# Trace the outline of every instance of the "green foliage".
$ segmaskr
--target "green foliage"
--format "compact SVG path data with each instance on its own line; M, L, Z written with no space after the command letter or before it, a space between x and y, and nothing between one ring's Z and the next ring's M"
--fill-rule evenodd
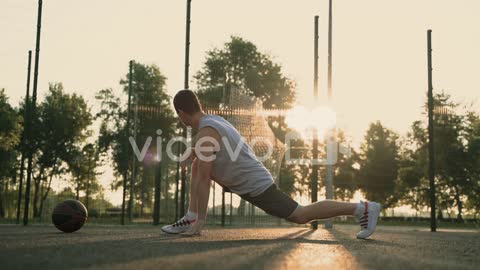
M44 100L37 108L36 116L33 120L33 133L30 147L35 148L35 170L33 175L35 191L34 192L33 207L34 217L40 216L43 208L43 203L50 192L52 180L56 177L66 172L66 165L71 165L77 154L77 149L91 134L87 128L92 124L92 116L86 102L82 97L75 94L66 94L61 83L55 83L49 85L49 91ZM40 208L38 208L38 202L40 199Z
M100 126L98 142L99 151L104 159L109 159L110 151L111 151L114 170L117 177L124 174L128 169L128 147L127 136L128 132L126 126L127 111L126 106L121 103L120 98L115 96L112 89L103 89L98 92L95 97L100 103L100 110L95 117L101 121Z
M479 169L480 156L479 139L480 131L478 114L472 111L461 112L462 105L452 101L451 95L441 93L434 96L435 109L434 114L435 124L434 128L435 168L435 182L437 190L437 203L440 211L449 209L453 207L457 207L457 220L463 220L462 213L465 208L464 204L466 200L468 209L476 213L478 208L474 208L478 205ZM399 177L404 194L404 202L413 204L415 208L429 205L428 192L428 146L427 123L419 121L415 121L407 138L408 149L403 154Z
M395 195L395 188L398 171L399 147L397 141L399 136L387 128L385 128L379 121L371 124L365 136L365 140L361 146L361 152L359 162L360 166L358 183L360 188L364 192L366 199L381 202L387 208L394 206L398 199Z
M155 64L149 65L133 62L132 95L132 104L137 104L154 106L158 106L162 108L168 107L170 103L170 98L166 92L165 85L166 87L166 78ZM127 73L120 81L120 83L123 87L124 93L128 95L129 91L128 86L128 78L129 74Z
M137 110L138 117L137 122L137 135L139 138L138 145L142 145L146 137L151 136L156 136L156 131L161 129L163 138L172 136L173 130L173 124L177 122L170 105L170 97L167 93L166 86L166 79L162 74L156 65L146 65L138 63L134 63L133 68L132 93L132 104L138 106L132 108L131 116L133 121L134 115L133 110ZM124 87L124 93L128 94L128 74L120 82Z
M15 150L16 145L20 142L22 128L20 124L20 118L14 108L11 107L5 94L4 89L0 89L0 160L2 161L0 164L0 180L4 179L3 178L11 176L15 161L17 154Z
M438 112L435 115L436 124L435 129L435 156L437 184L443 192L444 198L440 198L440 203L444 203L448 207L456 206L457 210L457 218L459 221L463 220L462 214L464 209L464 202L468 197L472 197L471 190L474 190L478 183L479 178L478 169L478 163L480 159L480 153L478 150L478 137L480 134L478 127L479 116L473 112L462 113L460 104L453 102L451 96L442 93L435 96L435 105L440 108L450 108L446 113Z
M199 98L208 106L217 106L221 103L225 103L229 98L230 92L239 88L247 90L249 95L257 97L262 101L265 108L273 108L281 106L288 107L293 104L295 95L294 94L295 83L283 75L281 65L274 63L269 55L259 52L256 45L240 37L232 36L230 41L224 44L224 48L218 48L208 51L206 59L202 68L195 76L198 89Z
M197 93L204 106L215 107L222 103L229 103L231 91L242 89L246 90L248 95L256 97L263 102L264 108L288 108L293 104L294 100L295 83L283 75L281 66L273 62L272 58L268 55L258 51L257 47L251 42L239 37L232 36L230 41L224 44L223 48L218 48L208 51L203 67L195 76L198 89ZM297 166L288 166L283 164L280 170L280 188L284 191L291 194L301 189L295 186L296 180L308 178L299 175L300 168ZM268 120L270 126L274 132L276 137L283 141L288 128L282 117L270 117Z
M80 197L80 191L85 191L85 204L88 210L89 208L89 203L92 195L97 193L101 191L101 187L98 182L96 169L99 165L99 153L96 145L92 144L86 144L82 149L76 150L75 157L70 161L69 165L69 169L72 175L72 183L74 184L76 191L75 198L78 200Z
M354 167L358 162L358 154L354 151L350 154L352 155L348 156L338 153L338 158L337 162L335 166L335 174L333 179L334 195L334 199L339 199L345 201L351 199L357 189L356 177L358 170ZM337 141L340 145L347 143L344 131L339 130L337 137Z
M466 144L467 159L465 164L468 169L468 178L467 178L469 185L466 191L467 198L465 203L465 207L471 211L476 217L480 212L480 141L480 115L472 112L468 112L466 116L468 123L466 130L465 138L467 143Z
M402 203L409 205L416 211L416 215L425 206L429 204L429 185L427 177L427 168L428 164L426 163L427 151L427 137L426 130L422 129L420 121L417 121L412 124L412 131L408 133L403 143L400 155L398 176L398 180L396 189L397 195Z
M20 141L22 129L20 122L20 118L15 110L9 105L4 89L0 89L0 218L5 216L3 193L8 191L7 188L3 191L4 184L9 178L14 179L16 170L16 161L18 153L16 150L16 146ZM8 187L8 184L4 185Z
M22 129L20 125L20 120L16 111L12 108L8 102L8 98L5 94L5 90L0 88L0 149L3 151L9 151L13 149L20 141L21 133Z
M75 94L66 94L61 83L57 84L50 84L49 91L43 102L39 105L37 110L38 122L35 126L41 130L35 137L38 142L37 146L40 151L39 164L48 167L53 167L58 160L65 161L69 161L76 156L74 152L79 144L85 141L92 133L86 128L92 124L92 116L86 102L82 97Z
M112 89L103 89L97 93L96 98L102 107L95 117L101 121L98 145L101 156L106 159L110 156L113 163L116 178L111 187L115 189L120 187L127 174L132 168L131 160L133 152L127 137L137 134L137 146L141 149L148 137L156 138L158 129L162 131L161 136L168 140L173 134L176 121L170 105L170 97L167 93L166 86L166 79L156 65L146 65L139 63L133 63L132 91L129 128L127 126L128 104L122 103L119 97L115 96ZM152 194L150 190L153 185L153 170L148 167L154 165L153 158L157 151L155 139L149 148L145 162L139 163L135 161L136 171L135 199L140 200L143 209L144 204L151 201ZM128 73L120 81L125 94L129 93ZM135 126L135 113L137 115Z

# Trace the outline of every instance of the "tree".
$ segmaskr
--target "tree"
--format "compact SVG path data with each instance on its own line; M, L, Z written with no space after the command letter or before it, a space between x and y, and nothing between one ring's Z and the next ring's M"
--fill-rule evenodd
M0 218L5 217L5 212L2 195L3 190L5 194L8 190L7 185L9 178L13 179L16 171L16 161L18 153L17 154L16 147L20 141L22 129L20 122L20 118L14 108L12 108L8 102L8 99L5 93L4 89L0 89Z
M119 97L115 96L112 89L105 89L98 92L96 98L101 104L101 108L96 117L101 120L99 143L99 151L106 154L111 150L116 179L112 184L113 189L118 189L127 178L127 173L132 167L130 163L132 153L128 137L133 134L134 111L137 111L138 117L136 125L137 141L137 146L143 147L147 137L157 137L157 130L162 130L161 137L167 139L172 137L175 119L170 104L170 97L167 93L166 86L166 79L156 65L146 65L139 63L134 63L133 68L132 95L131 122L130 127L126 127L127 113L127 106L121 102ZM153 185L152 175L149 165L154 164L153 159L156 150L154 141L149 149L147 157L153 162L142 162L140 167L136 161L137 174L142 181L136 181L135 192L135 198L141 201L141 212L151 199L151 194L149 190ZM119 81L123 87L124 93L128 93L128 74ZM122 176L122 181L119 181L119 176Z
M167 93L166 86L166 78L160 71L156 65L146 65L134 62L133 66L132 97L132 103L137 106L137 145L141 148L148 137L157 137L157 130L161 130L162 138L170 138L173 134L173 126L175 119L170 106L170 97ZM154 173L153 169L156 163L152 161L157 150L154 144L149 150L146 162L140 163L140 170L136 170L142 181L136 181L138 185L138 198L140 202L140 214L143 215L145 207L151 207L150 203L152 195L151 189L154 185ZM124 92L128 94L128 73L125 78L120 81L120 84L124 86Z
M427 167L428 169L427 156L428 152L427 145L427 132L421 125L421 121L415 121L412 125L411 130L407 135L402 145L400 155L398 177L398 184L396 188L397 195L402 203L409 205L416 211L416 217L423 207L429 205L429 184Z
M194 76L198 89L197 94L203 105L207 107L218 108L221 103L229 105L229 101L238 102L231 97L233 91L245 91L246 95L255 97L262 102L264 108L268 109L275 108L290 108L295 100L295 82L282 74L282 67L273 61L272 57L259 51L256 45L240 37L232 36L229 42L225 43L223 48L216 48L207 52L206 59L201 70ZM291 194L304 191L305 182L310 172L305 166L289 165L282 161L279 174L279 183L282 190ZM283 142L285 134L288 130L284 117L269 116L267 120L276 137ZM242 200L238 212L243 215L245 204ZM298 144L305 144L299 140Z
M66 164L71 164L78 145L84 142L86 138L90 136L90 131L87 129L90 125L92 121L92 116L86 102L82 97L75 94L65 94L62 83L54 83L49 85L49 91L44 100L38 107L37 116L33 124L34 131L33 142L35 151L35 172L33 177L34 183L33 213L35 217L40 217L43 208L43 204L51 190L52 179L66 172ZM40 207L37 205L40 200Z
M216 48L207 52L207 56L202 68L194 77L198 87L197 94L203 105L209 107L217 107L223 103L229 103L231 91L245 90L247 95L255 97L262 101L264 108L289 108L293 104L295 95L295 83L283 75L281 66L273 62L272 57L259 51L256 45L240 37L232 36L229 42L225 43L223 48ZM280 188L284 191L292 194L298 191L294 180L306 178L300 176L298 166L290 166L283 162L280 171ZM280 141L284 142L285 133L289 131L288 127L283 116L269 116L267 120L275 135Z
M269 55L259 52L256 46L251 42L240 37L232 36L230 41L224 44L224 47L220 49L216 48L207 52L207 56L202 68L194 77L198 87L198 96L205 105L215 107L222 103L228 101L231 91L238 89L245 89L249 95L257 97L262 101L265 108L274 108L291 106L294 101L295 93L294 94L295 83L283 75L281 65L274 63Z
M338 153L338 157L337 162L335 165L335 175L333 179L334 197L344 201L352 198L357 188L356 183L356 175L358 174L358 170L354 167L358 162L358 155L354 150L349 156ZM339 130L336 141L339 144L344 144L347 142L345 134L343 130Z
M479 116L471 110L463 114L459 108L469 108L469 106L460 104L453 101L450 95L442 92L434 96L434 113L435 127L434 125L435 165L436 169L435 182L438 192L437 197L440 219L442 215L442 210L448 211L453 207L457 207L457 221L463 221L462 215L465 207L464 202L467 201L467 207L471 209L476 205L476 196L471 193L478 190L480 148L479 137L480 133L479 122ZM427 126L424 121L415 121L408 136L409 148L403 157L402 166L399 176L401 184L405 189L404 201L412 203L415 209L419 206L428 206L428 184L427 180L428 164L428 145Z
M113 162L114 172L116 177L125 175L128 170L128 148L126 124L127 113L125 107L117 96L115 96L112 89L103 89L96 94L96 98L100 103L100 111L96 114L95 118L101 120L98 141L98 146L100 155L100 159L104 162L109 158L110 151L112 151L111 160ZM111 184L114 190L118 188L121 183L115 182Z
M364 193L366 198L369 200L382 202L385 208L389 208L395 205L398 199L394 195L396 182L398 171L399 148L397 143L398 135L394 132L385 127L378 121L371 123L365 136L365 140L361 146L360 159L359 164L360 164L358 184L360 188Z
M73 152L75 156L70 159L69 169L72 175L72 181L75 187L75 196L78 201L80 198L80 191L85 191L85 205L88 210L90 201L93 194L97 193L102 189L98 182L96 169L99 164L99 153L96 145L90 143L85 145L79 150L77 149Z
M473 112L468 112L466 116L468 125L467 126L465 137L466 141L467 155L466 165L468 172L468 177L469 187L467 190L467 199L465 203L465 207L472 212L475 219L480 213L480 142L480 114Z
M435 149L438 184L443 188L443 194L448 195L447 200L449 207L455 205L457 209L457 221L463 221L464 202L469 196L471 190L475 189L476 181L478 178L478 161L480 158L478 144L478 136L480 133L478 130L478 115L473 112L463 113L459 111L461 104L457 103L452 100L451 96L445 93L441 93L435 96L435 104L438 108L442 108L445 110L437 110L435 115L436 119L435 134L435 144L439 146Z

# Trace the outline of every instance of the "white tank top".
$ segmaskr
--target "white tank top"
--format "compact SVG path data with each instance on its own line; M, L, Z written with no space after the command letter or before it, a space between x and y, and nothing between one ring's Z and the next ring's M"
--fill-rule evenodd
M256 196L261 194L273 184L273 178L269 172L259 160L255 156L254 152L241 136L234 126L220 116L212 115L204 115L199 122L199 129L206 127L210 127L214 129L219 133L221 140L220 145L220 149L216 154L215 160L213 162L213 179L221 185L226 187L236 194L243 195L247 194L251 196Z

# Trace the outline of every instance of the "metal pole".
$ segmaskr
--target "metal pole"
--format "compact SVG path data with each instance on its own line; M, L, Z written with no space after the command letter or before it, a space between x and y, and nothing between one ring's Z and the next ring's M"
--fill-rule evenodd
M132 88L133 64L133 60L129 60L129 73L128 78L129 82L128 87L128 96L127 115L127 119L125 131L126 143L127 150L126 153L126 157L128 157L129 141L128 136L129 138L130 120L131 102ZM123 180L123 185L122 204L121 225L125 225L125 218L126 198L126 194L128 174L128 161L127 159L127 164L124 175Z
M186 192L186 167L184 170L182 167L181 172L181 181L180 200L180 215L182 218L185 214L185 210Z
M318 101L318 42L319 37L318 32L318 28L319 16L315 16L314 21L314 96L315 102ZM312 203L318 202L318 178L319 164L312 164L312 170L311 193L311 199ZM316 128L313 132L312 156L313 160L318 160L318 136ZM319 227L317 221L313 221L311 224L311 228L315 230Z
M318 30L319 24L319 17L317 14L314 19L314 97L315 101L318 101L318 64L319 56L318 52L319 32L319 28Z
M257 222L256 221L255 206L256 205L251 204L251 211L252 223L253 225Z
M185 89L189 89L189 60L190 42L190 38L191 10L191 0L187 0L187 4L186 25L186 33L185 54L185 68L184 87Z
M24 110L24 128L22 136L21 147L21 155L20 176L18 194L17 204L16 223L19 224L20 222L20 216L23 186L24 175L26 152L26 145L28 144L26 138L25 127L29 124L28 117L28 113L30 89L31 65L31 60L32 52L30 49L28 52L27 82L26 85L26 92Z
M160 161L154 166L156 166L155 175L155 181L154 202L154 209L153 222L154 226L159 224L160 216L160 205L161 179L162 175L161 170L161 161ZM167 197L168 196L164 197L167 198Z
M229 219L230 225L232 225L233 217L233 194L234 193L230 192L230 201L229 212L230 210L229 215Z
M332 0L329 0L329 18L328 39L328 99L331 103L332 95L332 14Z
M41 26L42 8L42 0L38 0L38 5L37 27L36 40L36 48L34 73L33 86L32 101L29 107L29 116L28 118L29 124L27 125L28 129L26 133L26 137L28 142L32 142L31 131L31 127L35 116L38 78L39 62ZM25 200L24 219L23 221L24 225L28 225L28 215L30 199L30 188L32 171L33 161L33 149L27 146L28 158L27 178L26 185L25 196Z
M225 191L226 190L222 189L222 197L221 214L221 226L224 227L225 225L225 213L226 215L225 211L226 209L225 202Z
M165 180L165 185L164 183L165 189L165 200L164 207L165 215L165 219L168 223L169 211L169 187L170 189L169 180L169 165L167 161L164 166L165 171L164 172L162 175L165 177L164 182ZM160 182L159 189L161 190L162 177L161 179L160 177ZM160 198L162 197L159 197L159 210L160 208Z
M185 54L184 87L184 89L189 89L189 66L190 44L190 40L191 8L191 0L187 0L186 26ZM181 195L180 216L184 216L185 212L186 184L186 170L181 170ZM186 132L184 129L184 135Z
M190 183L189 183L185 185L186 190L185 195L186 193L185 200L187 202L189 202L190 196ZM186 177L186 179L190 179L191 173L191 166L187 166ZM188 211L189 207L189 204L186 204L186 208Z
M429 174L430 196L430 205L431 209L430 222L431 232L436 232L436 219L435 214L436 210L435 189L435 166L434 143L434 122L433 115L434 103L433 94L432 71L432 47L431 36L432 30L427 30L427 39L428 67L428 132L429 142L428 146L429 154L429 169L428 176Z
M126 199L127 180L128 178L128 161L127 159L127 164L123 177L123 185L122 200L121 219L121 225L125 225L125 217ZM126 137L128 138L128 134ZM128 157L128 155L125 156ZM127 146L128 148L128 143Z
M133 219L134 195L134 189L136 174L136 156L132 151L132 170L130 184L129 208L129 220L131 223ZM138 97L139 96L135 95L135 102L134 121L134 125L133 136L135 143L137 139L137 128L138 108Z
M329 0L329 18L328 41L328 100L331 105L332 99L332 0ZM326 179L325 183L326 195L326 199L333 199L333 165L327 164L326 167ZM333 226L331 218L330 219L325 220L325 228L332 228Z
M212 182L212 189L213 193L212 200L213 208L212 206L212 211L214 224L216 224L216 215L215 206L216 208L215 201L215 196L216 198L215 189L215 183L214 181L210 181Z
M175 186L175 221L178 220L179 202L179 191L180 173L180 162L177 162L176 173L176 178L175 176L176 181ZM180 143L178 143L177 148L177 155L180 155L181 147L180 148Z
M86 178L87 184L86 182L85 204L86 209L89 210L89 194L91 173L91 160L88 160L89 164L88 165L87 180ZM90 156L89 158L91 158Z

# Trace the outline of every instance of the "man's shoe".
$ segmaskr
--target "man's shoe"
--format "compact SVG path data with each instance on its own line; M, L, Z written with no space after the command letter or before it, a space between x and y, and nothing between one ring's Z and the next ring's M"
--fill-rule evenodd
M182 218L173 224L169 225L166 225L161 228L162 231L171 234L179 234L187 231L191 228L193 223L195 223L195 220L189 220L185 217L182 217Z
M381 205L379 203L371 202L359 202L363 204L364 204L364 211L360 215L356 217L361 227L361 231L357 234L357 238L360 239L365 239L372 235L374 233L377 223L379 214L381 209Z

